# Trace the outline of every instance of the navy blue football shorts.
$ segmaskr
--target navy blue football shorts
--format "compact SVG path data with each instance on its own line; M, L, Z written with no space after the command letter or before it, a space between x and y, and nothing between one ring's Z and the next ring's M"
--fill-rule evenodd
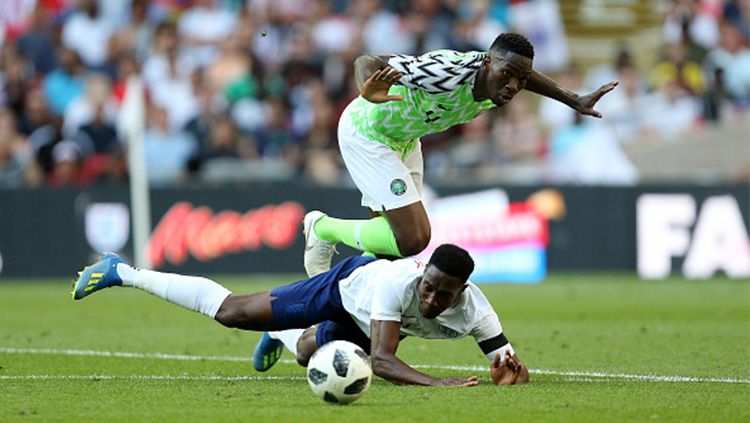
M371 262L376 259L371 257L355 256L344 259L330 270L310 278L275 288L271 292L271 296L276 298L271 302L273 316L279 330L298 328L307 328L313 325L317 325L316 342L319 347L332 340L345 340L356 344L364 349L369 355L370 341L366 334L361 331L350 315L343 307L339 287L339 281L349 276L354 270Z

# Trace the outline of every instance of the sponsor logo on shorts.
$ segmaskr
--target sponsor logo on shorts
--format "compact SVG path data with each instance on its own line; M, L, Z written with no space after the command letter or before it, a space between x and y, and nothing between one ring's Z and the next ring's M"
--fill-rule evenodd
M407 186L404 180L400 179L394 179L391 183L390 185L390 189L392 193L398 196L399 196L403 195L406 191L407 190Z

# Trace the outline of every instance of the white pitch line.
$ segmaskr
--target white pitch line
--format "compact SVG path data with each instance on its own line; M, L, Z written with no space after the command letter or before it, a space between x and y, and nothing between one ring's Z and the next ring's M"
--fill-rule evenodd
M90 375L0 375L0 380L93 380L167 380L230 381L280 380L305 380L306 378L302 376L243 376L201 375L197 376L181 375L100 375L96 374Z
M199 375L195 376L185 375L106 375L102 374L80 375L58 375L41 374L37 375L0 375L0 380L90 380L94 381L103 380L186 380L213 381L243 381L266 380L305 380L306 378L302 376L253 376L241 375L233 376L211 375Z
M750 384L750 379L720 378L709 378L682 376L642 375L615 373L576 371L561 371L541 369L529 369L530 373L535 374L564 376L582 378L602 378L619 379L654 382L694 382L717 383L727 383ZM437 365L412 365L416 368L467 371L484 371L487 367L475 366Z
M250 357L226 356L202 356L155 353L139 353L68 349L44 349L0 347L0 353L17 354L37 354L128 358L140 358L185 361L214 361L237 362L251 362ZM708 378L684 376L644 375L617 373L577 371L563 371L540 369L528 369L531 374L563 376L580 378L619 379L652 382L725 383L750 384L750 379L722 378ZM486 371L488 367L478 366L440 365L417 364L411 366L415 368L466 371ZM294 365L295 360L281 360L281 362ZM81 376L81 378L90 378L90 376ZM0 375L0 380L4 379Z

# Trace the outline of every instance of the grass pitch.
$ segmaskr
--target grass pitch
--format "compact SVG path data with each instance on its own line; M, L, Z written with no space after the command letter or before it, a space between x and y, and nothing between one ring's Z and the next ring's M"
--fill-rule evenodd
M530 367L532 382L526 386L496 387L489 380L486 360L471 338L459 342L405 339L398 353L408 363L421 365L421 370L438 376L479 375L480 386L469 388L438 388L394 386L376 377L366 396L349 406L334 406L322 402L309 391L303 369L287 359L266 373L254 373L249 358L259 334L227 329L210 320L133 289L111 288L76 303L69 298L69 281L0 281L0 421L296 421L496 421L750 421L750 282L730 280L642 282L631 276L605 275L554 275L540 285L485 285L481 286L499 314L505 330L522 360ZM291 278L216 278L235 292L252 292L288 282Z

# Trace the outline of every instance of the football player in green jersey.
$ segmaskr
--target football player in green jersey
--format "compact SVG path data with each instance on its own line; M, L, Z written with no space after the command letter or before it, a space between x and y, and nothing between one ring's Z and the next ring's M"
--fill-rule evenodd
M338 136L342 157L353 180L363 195L361 204L372 211L372 219L356 220L335 219L319 211L311 211L305 216L304 227L306 240L305 269L311 277L328 270L336 244L340 242L368 253L381 256L404 257L418 254L428 246L431 232L429 220L421 200L423 165L420 142L421 136L440 132L473 119L484 110L505 105L521 90L525 89L562 102L581 114L600 118L601 114L594 108L599 99L618 85L617 80L606 84L588 95L580 96L562 87L546 76L533 69L534 48L522 34L505 33L497 37L487 52L459 52L448 50L437 50L417 57L404 55L380 56L360 56L354 63L355 76L360 95L347 106L339 121Z

